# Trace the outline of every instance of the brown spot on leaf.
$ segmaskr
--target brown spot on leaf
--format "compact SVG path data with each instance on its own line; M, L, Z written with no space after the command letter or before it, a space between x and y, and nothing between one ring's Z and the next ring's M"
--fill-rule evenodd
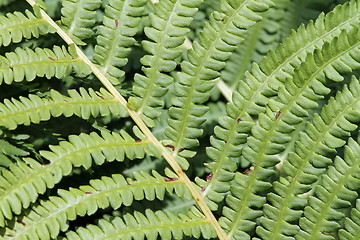
M172 178L165 178L163 179L167 182L173 181L177 181L179 179L175 177Z
M171 149L173 152L175 149L176 148L172 145L168 144L164 146L167 147Z
M252 172L255 168L256 167L252 166L250 168L242 172L244 174L248 174Z
M279 115L280 117L281 111L279 110L276 112L275 119L278 119Z
M26 225L25 222L19 219L20 220L17 220L15 221L25 226Z

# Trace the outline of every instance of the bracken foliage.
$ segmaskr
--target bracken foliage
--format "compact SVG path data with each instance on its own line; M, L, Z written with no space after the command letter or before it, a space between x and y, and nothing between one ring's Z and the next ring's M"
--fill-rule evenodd
M291 240L341 240L360 239L360 143L359 126L360 116L360 0L138 0L0 0L0 238L6 240L150 239Z

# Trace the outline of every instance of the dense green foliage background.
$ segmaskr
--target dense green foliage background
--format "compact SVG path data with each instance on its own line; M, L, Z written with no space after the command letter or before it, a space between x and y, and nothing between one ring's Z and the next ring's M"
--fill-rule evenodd
M0 101L0 168L0 238L5 239L118 239L210 239L357 239L360 211L355 209L359 190L359 167L348 169L359 164L360 154L358 136L360 86L359 81L359 1L351 1L355 10L327 14L348 1L334 0L289 0L259 1L188 1L162 0L158 5L150 1L75 1L46 0L33 8L26 1L0 0ZM122 104L78 53L73 44L69 45L45 19L36 23L30 19L39 19L43 8L97 67L128 103ZM143 129L148 127L164 148L159 148ZM110 192L88 201L86 196L106 189ZM202 207L195 206L202 201L215 218L211 220ZM176 2L187 6L174 12L169 11ZM172 158L185 172L180 174L168 159ZM158 17L172 12L174 23ZM293 186L291 174L297 167L300 171ZM325 202L331 192L339 193L332 202ZM214 225L221 226L226 238L214 230ZM239 9L239 15L246 13L236 24L235 9ZM16 12L25 13L29 19L16 18ZM328 187L345 175L337 187ZM196 200L195 189L204 200ZM139 115L140 126L131 111ZM170 33L161 36L164 26ZM258 79L270 79L265 85ZM353 107L347 112L343 109L348 105ZM305 157L305 151L313 146L309 154ZM175 14L186 16L175 20ZM119 47L106 50L112 44ZM315 83L306 83L307 79L313 79ZM188 183L183 179L190 179L194 184ZM286 191L293 193L287 198ZM320 16L317 24L312 22Z

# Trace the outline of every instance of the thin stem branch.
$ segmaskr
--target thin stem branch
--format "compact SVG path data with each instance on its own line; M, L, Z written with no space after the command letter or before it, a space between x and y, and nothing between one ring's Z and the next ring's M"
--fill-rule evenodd
M228 102L232 102L232 94L233 92L224 81L220 78L216 80L218 81L217 82L216 84L218 88L224 97L225 97Z
M219 224L217 220L206 203L205 200L185 173L177 162L175 158L160 142L152 133L148 127L145 124L138 113L128 108L126 99L122 96L110 82L102 72L97 68L77 45L73 41L67 34L64 30L60 28L46 12L40 9L40 13L43 19L45 19L51 26L55 28L57 32L67 44L76 46L74 47L78 55L91 69L94 74L102 83L105 87L114 97L119 103L126 107L129 115L141 130L148 139L150 141L162 151L162 155L179 177L179 178L187 187L190 191L195 201L196 201L203 213L215 230L220 240L227 240L226 234ZM36 3L35 0L26 0L33 8Z

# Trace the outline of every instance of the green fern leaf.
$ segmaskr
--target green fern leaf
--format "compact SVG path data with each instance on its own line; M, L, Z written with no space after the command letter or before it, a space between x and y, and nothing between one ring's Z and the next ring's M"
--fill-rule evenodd
M25 156L29 154L29 153L19 148L8 142L4 140L0 139L0 151L6 155L15 156Z
M188 213L177 216L169 211L165 212L159 211L154 212L149 209L143 214L139 212L134 212L134 214L128 214L124 215L123 219L116 217L110 222L103 219L99 220L98 225L89 225L85 228L78 228L76 232L68 232L66 239L70 240L110 238L133 239L139 240L146 239L157 240L158 236L162 239L181 239L185 236L183 235L198 238L202 235L206 239L216 236L214 231L208 224L206 220L196 208L194 208ZM183 223L185 220L186 224Z
M262 226L257 228L257 233L264 239L268 239L285 238L285 232L287 236L294 235L299 231L298 227L289 223L297 221L301 217L302 211L298 210L305 206L307 193L313 188L312 184L318 180L318 175L325 171L325 166L332 162L331 158L326 156L335 153L334 143L338 143L337 148L342 146L346 143L341 138L350 136L350 132L354 131L357 127L356 123L360 121L360 116L355 115L356 109L360 108L360 84L358 80L353 79L348 88L345 84L343 91L338 93L336 97L329 100L328 104L323 108L321 114L313 116L313 122L305 124L305 133L300 135L300 139L295 146L294 152L289 154L285 162L286 155L281 157L283 162L279 164L278 168L282 170L285 177L280 178L280 180L274 182L274 193L269 193L267 197L269 203L264 206L264 212L265 216L260 219Z
M6 16L0 16L0 46L7 46L11 43L16 43L21 42L23 38L27 39L31 39L33 37L37 38L41 35L43 35L54 32L54 29L43 19L38 18L33 15L30 11L26 10L25 14L18 12L11 13L7 13Z
M317 186L315 189L314 196L309 196L308 205L304 211L304 217L301 218L299 223L301 230L295 235L295 239L322 239L336 239L328 234L335 232L340 228L339 221L345 217L341 210L342 208L351 206L351 202L356 199L358 195L356 191L360 184L358 177L360 173L360 145L350 137L348 144L345 148L344 160L337 156L334 162L334 166L331 166L321 177L322 186Z
M175 84L175 93L177 97L169 111L171 119L168 120L169 126L164 134L171 139L165 143L174 147L174 154L179 163L185 170L189 167L186 158L194 156L194 152L182 149L188 149L198 145L198 137L203 133L199 126L205 122L203 116L207 111L207 107L201 105L210 98L210 91L214 85L214 79L220 76L218 71L225 67L225 62L243 39L242 36L246 33L246 29L261 20L260 14L268 9L272 3L271 1L249 1L222 1L222 9L223 13L215 12L211 17L200 36L199 42L195 41L192 48L187 53L188 61L183 61L181 65L183 71L178 73L178 80Z
M99 27L99 34L97 38L97 44L95 47L95 53L93 58L96 63L100 65L100 69L113 84L118 84L123 81L124 75L124 71L120 70L119 67L123 67L127 62L126 58L129 54L131 50L130 47L136 43L136 41L133 36L137 33L141 20L140 18L143 14L146 0L128 1L130 0L111 0L105 8L105 15L103 21L103 25Z
M274 166L278 161L275 154L284 150L283 144L289 142L289 134L294 131L296 124L300 123L300 116L307 116L303 109L309 105L311 109L317 106L310 96L318 100L329 91L321 82L315 80L312 86L305 88L306 92L298 92L297 95L303 100L294 102L294 109L287 113L287 120L283 120L271 129L278 132L275 136L274 132L268 133L270 126L281 119L286 115L282 106L289 108L290 97L295 101L294 92L286 89L297 87L290 80L276 95L284 103L280 104L265 95L274 95L275 91L271 87L278 91L279 85L274 83L286 78L307 80L305 76L324 80L325 75L321 71L313 76L312 72L317 73L318 70L308 70L317 64L308 55L308 60L313 63L304 64L302 71L298 71L296 77L292 76L295 67L299 67L306 56L306 52L322 46L331 33L335 37L342 34L341 41L337 39L332 45L332 49L343 54L342 59L336 62L336 53L333 57L327 55L327 60L319 58L323 65L319 70L330 72L333 68L332 64L337 65L344 61L350 66L356 69L358 61L353 59L348 51L353 49L352 53L355 59L358 51L358 32L354 30L348 39L346 31L340 31L339 29L354 28L350 23L356 24L359 20L359 6L354 0L346 4L337 8L326 16L320 15L315 23L310 23L306 28L300 27L297 33L292 33L276 51L281 54L276 55L272 50L259 64L253 64L252 71L246 74L246 79L240 82L238 88L233 95L233 102L227 105L227 116L219 118L219 126L215 126L215 136L210 139L212 147L207 149L207 153L214 162L209 163L208 166L213 174L212 180L207 183L205 192L218 201L222 200L221 193L228 192L230 185L225 183L233 178L233 173L239 165L248 167L248 161L255 163L258 159ZM259 116L259 122L265 127L253 129L254 137L250 137L246 154L241 152L254 125L254 121L251 115L257 116L266 111L266 113ZM264 146L260 147L264 142L261 136L265 135L273 139L269 143L265 150ZM268 156L273 155L272 157L258 158L252 149L259 151ZM339 71L349 72L349 67L343 69L339 67ZM340 80L338 74L331 78L336 81ZM323 49L324 54L330 50L329 46ZM344 44L343 49L339 46L340 42ZM275 66L273 70L269 70L270 66ZM304 44L293 44L300 41ZM326 25L326 30L320 27ZM291 111L298 111L294 115ZM244 156L239 160L240 155ZM317 54L322 52L317 50Z
M61 12L62 14L61 23L68 34L76 44L80 45L84 45L86 44L81 40L91 37L94 31L91 29L95 23L96 11L101 5L101 0L62 0L62 6Z
M38 123L41 121L46 121L53 117L57 117L61 115L68 117L75 115L84 119L89 119L90 116L96 117L100 115L102 116L106 116L111 114L123 117L127 116L127 112L125 108L116 101L111 94L104 89L101 89L99 93L91 89L87 90L80 88L78 93L76 90L69 90L68 92L69 98L52 89L49 94L52 99L44 98L40 98L39 96L31 94L28 98L20 97L19 100L13 99L11 100L5 99L4 104L0 104L0 126L3 126L11 130L15 129L19 125L29 125L32 123Z
M340 229L339 232L339 239L342 240L354 240L359 239L360 235L360 202L358 199L356 203L356 208L353 208L351 211L351 217L345 219L345 224L344 222L345 227L344 229Z
M288 21L288 11L293 8L295 4L294 1L286 0L279 0L274 2L276 4L263 15L263 21L259 22L255 26L251 27L244 37L244 41L240 44L227 62L225 67L221 74L221 78L229 85L233 88L244 78L244 73L251 68L251 62L259 62L264 55L271 49L274 49L282 39L285 31L287 36L289 30L298 26L293 26L293 21Z
M144 199L152 201L156 198L162 200L164 199L166 193L173 194L174 192L177 196L188 199L192 196L185 185L180 180L167 181L168 178L162 176L153 170L152 175L145 172L134 172L134 179L125 179L121 174L115 174L110 177L102 177L101 179L91 180L89 185L82 186L78 189L70 188L68 192L62 189L58 190L59 197L52 196L47 200L43 200L24 216L18 218L15 222L13 227L7 228L5 232L1 233L4 236L13 236L10 238L23 239L30 239L34 240L48 238L56 238L61 230L63 232L68 229L69 225L68 221L75 220L78 216L93 215L99 208L104 209L110 207L115 210L124 205L130 207L134 200L139 201Z
M343 79L339 73L345 73L350 72L354 69L360 68L359 58L360 40L359 30L355 29L349 33L345 32L338 37L334 38L331 44L325 44L322 50L316 51L314 55L309 54L305 62L294 72L294 81L289 80L283 86L279 88L278 94L279 102L271 100L265 114L259 114L259 120L252 130L253 135L248 138L247 144L251 148L245 148L243 154L245 159L250 162L255 163L257 158L256 153L267 155L266 160L269 165L272 159L269 155L275 155L284 150L284 144L290 142L290 136L286 136L294 130L297 125L301 123L300 118L308 116L308 111L317 107L317 101L330 91L325 86L325 76L335 81L342 81ZM256 142L261 142L261 144L257 144L256 148L252 145Z
M347 72L360 66L357 55L359 52L359 36L356 28L348 34L345 30L338 38L334 38L332 44L325 44L322 51L316 51L315 55L309 54L304 63L295 72L294 81L289 80L279 90L278 94L280 103L271 99L268 106L266 108L266 112L258 115L258 121L252 129L252 136L247 137L247 142L242 152L242 157L256 168L250 174L243 177L246 184L242 184L243 190L241 197L250 201L252 195L257 193L258 187L261 191L265 191L265 186L272 186L267 181L271 175L275 174L274 167L279 161L277 155L285 150L285 146L295 137L290 135L301 122L301 118L307 117L309 109L313 109L317 107L316 101L321 99L323 95L328 93L328 89L323 85L325 82L325 75L329 69L334 70L334 72ZM236 209L238 218L231 226L230 234L234 233L242 221L248 221L245 209L249 209L248 204L243 204L243 209ZM228 212L224 210L225 219L231 219L235 216L230 216ZM343 79L332 77L335 81ZM263 224L269 226L264 219ZM259 198L264 200L263 197L256 196ZM334 142L334 139L329 140Z
M74 49L70 46L68 50L64 47L55 46L53 50L47 49L36 48L35 51L28 48L24 49L16 48L14 52L5 53L5 56L0 56L0 85L4 82L10 85L13 81L20 82L26 79L26 81L33 81L36 76L43 77L50 79L51 77L62 78L69 75L73 71L79 75L88 75L90 71L89 67L78 57Z
M0 139L0 166L3 166L8 167L12 162L20 157L28 156L29 154L29 152L25 150L20 148L17 146L13 144L8 141Z
M262 60L259 65L254 64L250 72L240 84L238 90L242 97L253 103L245 110L249 113L255 115L265 111L265 107L268 101L265 96L272 96L279 87L287 78L291 78L294 71L305 59L308 53L312 53L316 49L321 48L324 43L340 35L343 30L349 31L355 28L360 21L360 6L357 1L350 1L345 4L338 6L331 12L326 15L321 14L314 23L311 21L305 28L302 24L296 33L294 30L286 40L274 51L271 50ZM251 89L251 92L246 91L246 89Z
M360 0L276 0L194 0L26 0L30 6L18 4L9 0L0 0L1 11L0 24L0 89L1 93L0 116L0 239L10 239L161 239L219 239L223 240L262 239L356 239L360 224L358 210L354 207L359 193L360 157L359 131L360 83ZM308 25L302 25L280 44L285 35L302 21ZM122 165L119 173L106 177L114 165ZM96 178L85 185L81 185L87 178ZM27 11L32 7L35 15ZM110 163L115 160L126 163Z
M95 133L87 134L74 135L69 137L69 141L62 141L58 146L50 146L51 151L44 151L40 152L41 156L50 162L48 164L42 165L32 159L24 159L25 162L18 162L10 166L11 171L5 170L1 171L0 208L0 226L4 226L4 222L5 218L12 219L12 212L19 214L22 208L28 207L30 203L35 201L39 193L41 194L45 192L47 188L53 188L55 184L59 182L63 176L69 175L74 167L78 167L82 166L86 169L90 168L93 162L98 165L102 164L106 161L110 162L115 160L122 161L126 158L132 159L139 158L143 158L145 154L155 156L159 156L158 150L146 139L137 142L124 130L120 134L116 133L102 132L102 137Z
M150 19L152 27L145 28L145 33L151 41L143 41L142 43L145 50L152 54L143 56L141 61L144 66L142 69L145 75L136 74L134 78L135 84L133 88L134 92L137 96L129 98L129 106L142 114L143 119L147 125L152 127L156 126L153 119L159 118L160 112L154 108L163 107L164 102L161 98L167 93L167 86L173 82L173 78L165 74L172 71L177 67L176 59L180 57L182 50L178 47L184 43L185 35L190 31L186 27L190 24L196 11L202 0L161 0L154 6L155 10L154 14L150 14Z

